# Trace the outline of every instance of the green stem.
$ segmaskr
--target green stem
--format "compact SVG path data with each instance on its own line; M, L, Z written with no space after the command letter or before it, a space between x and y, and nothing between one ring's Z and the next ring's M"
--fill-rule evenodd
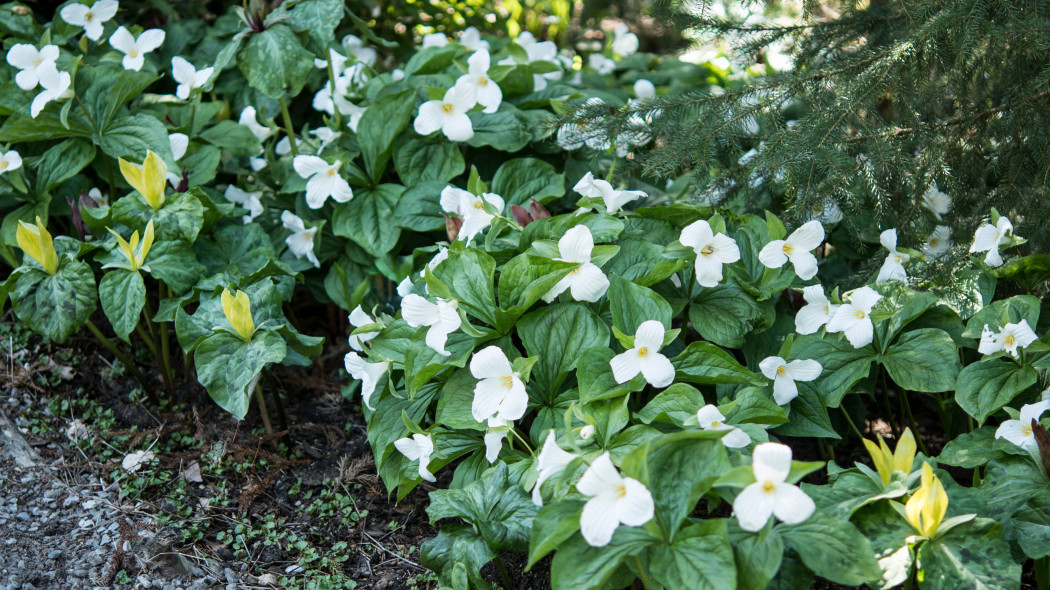
M886 417L890 424L895 438L900 438L900 432L892 413L891 405L889 399L886 371L883 367L881 370L881 397L883 404L883 408L886 413Z
M174 396L173 377L171 367L171 358L169 337L167 323L162 321L159 326L159 334L161 349L161 358L165 383L168 390L169 398ZM158 305L162 299L166 286L162 283L158 281Z
M614 155L613 156L613 160L606 178L606 181L611 183L616 166L617 159L613 150Z
M839 408L848 424L859 440L864 438L862 434L849 415L844 406L840 405Z
M900 394L901 406L907 418L914 437L918 444L919 449L924 455L930 456L920 435L911 409L907 391L902 388Z
M154 342L149 336L146 331L142 326L141 320L135 327L135 332L143 341L152 356L157 357L157 352Z
M511 590L516 590L517 586L513 582L500 555L497 554L495 562L506 587Z
M256 382L254 395L257 405L259 408L260 414L266 433L272 435L273 431L269 415L260 385ZM270 441L275 443L277 441Z
M327 73L332 94L333 104L335 104L335 98L336 86L333 63L332 60L332 52L330 48L328 48L326 53L327 63ZM335 123L337 130L342 130L342 118L341 113L338 108L333 107Z
M113 342L106 337L89 319L86 324L86 326L101 344L123 363L127 369L132 375L142 386L151 403L159 405L160 401L132 360L116 347Z
M1050 557L1044 557L1034 560L1034 571L1036 579L1036 583L1038 590L1050 590Z
M535 455L535 451L527 441L517 432L516 428L511 427L510 431L514 437L518 439L524 446L528 450L531 455Z
M295 136L294 129L292 125L290 114L284 97L283 96L279 98L279 105L281 109L282 115L284 121L286 134L289 139L290 149L293 156L294 157L298 155L297 142Z
M78 95L74 94L74 98L90 124L95 135L100 141L102 136L99 126L88 110L82 100ZM117 196L112 168L109 158L103 158L107 168L108 179L110 187L110 199L115 200Z
M645 590L652 590L653 586L646 573L639 557L636 555L634 558L638 571L639 579L640 579Z

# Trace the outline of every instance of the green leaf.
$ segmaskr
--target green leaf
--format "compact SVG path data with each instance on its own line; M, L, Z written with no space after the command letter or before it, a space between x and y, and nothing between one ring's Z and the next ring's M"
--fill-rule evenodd
M598 400L612 398L634 391L640 391L645 385L644 377L639 376L623 384L618 384L612 374L610 363L615 353L605 345L585 350L577 362L577 377L581 402L588 403Z
M428 382L436 375L449 367L463 367L474 348L474 339L461 332L450 334L446 343L446 350L452 355L446 356L435 351L426 344L425 339L429 327L420 327L405 352L404 367L408 393L412 397Z
M764 385L765 381L738 363L728 352L709 342L693 342L671 361L675 367L678 380L700 384L741 384Z
M780 567L784 550L783 540L773 527L765 527L757 533L745 531L734 525L730 527L729 534L733 549L737 572L737 581L739 590L764 590Z
M61 183L76 175L94 159L96 151L94 146L84 141L75 139L69 139L49 148L41 157L36 170L37 176L36 191L49 193Z
M396 94L383 96L382 100L370 106L361 116L357 129L357 138L362 150L366 172L373 181L379 180L389 160L394 139L404 130L410 120L415 102L416 94L414 90L406 90Z
M102 132L101 137L96 136L92 139L104 153L114 158L122 157L131 161L140 162L145 158L148 149L154 151L167 162L171 162L172 158L167 131L163 123L149 115L142 113L115 118Z
M1010 360L1001 359L984 359L967 366L958 374L955 399L962 408L981 423L990 415L1008 403L1017 395L1036 383L1038 377L1036 371L1029 365L1019 366Z
M680 425L687 419L695 416L697 411L706 404L702 393L692 386L682 383L674 383L655 397L641 410L635 413L635 418L645 424L649 424L654 421L665 421Z
M991 519L979 518L951 531L943 537L923 544L919 548L917 558L922 576L919 588L933 590L956 590L960 588L978 588L992 590L1015 590L1020 588L1022 566L1013 559L1008 542L1004 541L1002 527Z
M577 265L572 263L558 262L545 258L522 254L509 260L501 269L498 286L498 294L501 310L497 315L498 327L503 331L509 328L516 319L548 292Z
M937 304L937 297L931 293L915 291L898 282L878 284L878 291L890 302L893 313L887 320L874 323L875 341L880 343L883 351L893 340L903 327L920 316L928 309ZM887 305L883 301L879 301L883 305Z
M431 232L445 229L446 223L441 214L440 195L447 182L425 181L404 191L399 199L395 212L395 221L398 226L416 232Z
M472 123L474 134L466 143L473 147L481 147L490 146L495 149L507 152L517 152L526 146L531 139L531 134L526 126L518 116L518 110L504 102L497 113L488 114L477 111L468 113Z
M1008 323L1019 323L1022 319L1027 321L1034 329L1037 325L1040 314L1040 302L1038 298L1028 295L1018 295L1007 299L996 301L976 312L967 323L962 335L968 338L980 338L985 324L994 331Z
M218 405L238 419L243 419L248 411L253 387L261 371L269 364L282 362L286 353L285 341L275 332L263 329L256 332L248 342L226 331L218 331L202 340L194 352L194 361L199 381Z
M608 296L614 327L624 334L632 336L636 333L638 326L647 320L655 320L661 322L666 330L671 327L672 310L670 304L654 291L648 288L636 284L617 276L611 276Z
M900 337L896 341L879 360L886 368L890 376L896 384L907 390L931 393L936 393L953 390L959 373L962 368L957 348L949 335L942 330L934 328L925 328L907 332Z
M1011 522L1011 537L1015 538L1029 558L1036 559L1050 557L1050 502L1044 497L1034 497L1022 509L1012 515Z
M136 71L113 67L96 67L82 68L77 72L75 82L77 91L94 120L103 129L107 128L121 108L129 101L141 95L158 77L148 72Z
M438 401L435 417L436 422L446 427L461 430L486 430L486 425L473 419L472 408L474 396L474 390L478 380L473 377L469 369L459 369L454 372L441 388L441 395Z
M628 559L644 552L649 546L657 544L660 540L641 528L621 526L616 530L610 543L603 547L590 547L581 536L575 536L561 544L554 558L551 568L551 582L553 590L594 590L605 588L606 584Z
M480 577L481 568L498 555L470 525L462 524L446 524L435 538L425 541L420 547L420 563L440 574L441 581L457 590L468 590L467 586L457 586L453 584L453 576L460 578L465 577L480 588L492 587Z
M153 210L137 192L119 199L110 208L110 213L114 222L123 224L136 231L143 232L151 219L154 223L157 243L172 240L182 240L193 244L203 226L204 207L193 191L169 196L159 210Z
M294 28L306 32L309 36L308 48L315 54L320 54L327 58L326 51L335 38L334 32L341 21L344 13L344 2L340 0L304 0L295 4L289 12L289 18L287 22Z
M985 426L970 432L961 434L948 442L937 459L939 463L967 468L971 468L984 465L989 461L1000 456L1003 452L996 448L994 435L996 428L992 426Z
M373 189L359 189L350 202L336 205L332 221L333 232L337 236L349 238L373 255L379 257L384 256L394 248L400 238L401 230L395 223L395 209L405 187L395 184L383 184Z
M219 148L229 150L233 155L245 157L253 156L260 151L260 141L248 127L231 120L224 120L203 131L198 137L203 140Z
M13 291L9 294L15 315L31 329L57 343L62 343L86 323L96 308L97 297L93 270L85 263L61 255L58 271L53 276L38 267L27 267L16 279Z
M122 269L116 269L107 273L99 282L98 291L103 310L118 337L127 342L129 334L133 331L139 320L140 314L145 303L146 290L143 280L139 272Z
M412 187L422 182L435 182L444 184L465 171L465 164L462 154L455 143L445 140L443 135L438 134L432 138L412 137L398 143L395 147L394 156L395 166L403 184Z
M1043 254L1034 254L1010 260L1001 266L992 270L992 275L998 278L1007 278L1023 286L1029 291L1050 280L1050 256Z
M229 281L238 281L261 270L277 256L269 237L259 224L237 224L226 225L213 233L214 240L203 238L194 244L197 259L203 262L209 275L222 272Z
M394 441L412 434L405 425L402 419L403 415L416 422L421 421L439 391L437 384L428 384L414 399L405 399L377 391L372 400L375 411L364 408L367 425L366 431L369 445L372 450L377 470L388 490L392 490L399 484L401 467L405 458L394 446Z
M528 561L528 569L537 562L572 536L580 527L580 518L585 501L571 499L565 499L544 506L534 518L529 542Z
M819 576L836 583L853 586L881 579L881 573L870 543L850 522L834 518L818 512L804 522L794 525L780 525L778 529L785 543L797 552L806 566Z
M68 128L62 122L56 112L49 107L40 113L34 118L30 116L30 105L26 104L6 119L0 129L0 141L11 143L20 142L46 141L71 137L79 137L90 138L93 134L91 126L77 111L68 121Z
M531 198L543 203L563 196L565 192L563 175L558 173L554 166L542 160L534 158L517 158L504 162L495 173L490 191L503 197L507 206L518 205L527 208Z
M526 551L529 544L532 522L539 509L517 483L509 478L507 463L500 462L491 468L478 480L461 489L436 490L430 494L429 504L426 510L432 525L445 518L461 518L472 524L489 546L494 550L522 552Z
M874 348L869 345L856 350L846 339L833 336L823 337L819 334L803 335L796 339L791 350L791 356L795 359L817 359L823 367L822 376L816 383L830 407L838 407L844 397L856 383L867 377L876 354Z
M669 260L663 256L663 247L648 240L640 238L629 238L625 237L617 240L620 250L604 268L607 275L614 276L619 276L629 281L645 286L651 286L669 277L687 264L683 261L675 260Z
M461 242L456 242L449 249L449 257L434 269L433 277L428 279L428 286L435 279L448 290L448 295L457 300L471 315L495 326L495 317L494 312L496 308L494 286L495 260L485 252L474 248L463 247ZM431 285L431 290L435 292L435 287Z
M735 404L727 414L727 420L732 424L749 423L771 425L785 424L788 420L787 416L783 408L770 399L769 394L756 387L745 387L737 393L735 399Z
M252 33L244 47L237 54L237 65L251 86L265 95L275 99L287 95L294 97L301 92L309 74L313 69L313 55L304 49L295 33L287 25L278 23L272 25L260 32Z
M187 291L201 278L205 275L205 268L197 259L193 251L183 240L167 240L154 243L146 260L150 275L162 281L172 289L174 293L182 293Z
M733 551L730 545L725 520L712 520L687 527L680 531L672 545L660 545L649 548L648 570L654 580L668 588L686 588L698 590L733 590L737 588L737 569L735 565Z
M728 283L702 290L690 304L689 311L690 322L703 338L726 348L740 348L743 344L744 338L762 316L758 303L736 285Z
M546 399L553 399L564 380L576 367L582 353L591 347L608 347L610 332L604 321L585 306L577 303L563 303L543 307L523 317L518 323L518 334L529 356L541 357L533 370L533 380L545 394Z
M452 65L453 59L462 51L462 47L454 43L438 47L431 47L418 50L409 60L404 67L406 76L413 75L433 74L441 71Z
M840 438L832 426L828 412L828 405L820 391L811 383L797 382L799 395L791 401L791 409L788 422L776 428L776 433L780 435L801 437Z

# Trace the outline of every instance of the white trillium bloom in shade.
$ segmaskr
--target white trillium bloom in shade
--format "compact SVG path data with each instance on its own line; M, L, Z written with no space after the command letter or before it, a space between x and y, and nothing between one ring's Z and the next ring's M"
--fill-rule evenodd
M881 295L869 287L862 287L852 292L849 302L838 305L827 324L827 332L843 332L854 348L860 348L871 343L873 339L873 325L870 315L872 308L882 297Z
M621 476L613 464L609 453L605 452L594 461L581 477L576 486L577 491L590 498L585 505L581 514L580 529L583 538L590 546L599 547L607 545L611 540L616 529L621 523L630 526L642 526L654 517L654 503L651 493L642 483L634 479Z
M61 19L72 25L83 27L87 37L93 41L97 41L101 38L104 28L104 23L112 19L118 10L119 5L117 0L99 0L90 7L82 4L69 4L61 9L60 13Z
M248 210L248 215L242 216L242 223L248 224L263 213L263 206L261 202L262 191L251 192L245 191L233 185L228 185L224 193L224 197L229 201L242 207Z
M1012 443L1030 452L1038 452L1038 445L1031 425L1033 420L1038 421L1041 415L1050 408L1050 401L1043 401L1022 406L1019 420L1007 420L1000 424L995 434L995 438L1005 438Z
M644 101L656 97L656 90L655 86L651 81L644 79L639 79L634 84L633 89L637 99Z
M927 209L932 212L938 221L942 220L944 215L950 212L952 205L952 198L944 192L940 191L936 182L932 182L922 197L922 205Z
M4 153L0 157L0 174L13 171L22 167L23 161L19 154L14 150L9 150L8 152Z
M481 39L480 31L475 27L471 26L464 30L460 35L458 42L468 49L473 51L484 50L489 50L489 43Z
M490 226L495 216L485 210L485 202L496 209L497 213L502 213L506 203L499 195L492 193L484 193L479 196L455 187L447 186L441 193L440 202L443 210L450 213L454 213L463 219L463 224L460 229L458 239L462 239L468 244L482 231Z
M313 264L315 268L319 268L320 264L314 252L314 237L317 231L316 227L306 229L302 219L290 211L286 211L282 212L281 219L284 228L292 232L292 235L286 238L286 244L294 255L298 258L305 256Z
M130 453L123 458L121 466L124 470L130 473L137 472L141 466L152 461L155 457L154 453L148 451L138 451Z
M952 229L948 226L938 225L922 247L922 251L929 259L934 260L942 256L952 247L953 243L951 239Z
M428 469L429 462L434 451L434 446L431 436L416 433L410 438L403 438L399 439L394 442L395 448L411 461L419 460L419 465L418 472L421 478L430 482L435 482L436 478Z
M291 152L291 146L289 137L283 137L275 144L274 151L277 156L283 156Z
M984 355L1005 351L1015 358L1018 356L1018 348L1026 348L1038 338L1026 320L1022 319L1020 323L1008 323L997 333L991 332L985 324L980 341L978 351Z
M476 103L484 106L484 113L496 113L502 101L502 92L498 84L487 75L490 63L490 57L487 49L476 51L468 60L468 72L458 78L455 85L464 87L467 94L474 94Z
M357 305L347 318L352 327L357 328L375 323L375 319L370 316L364 311L360 305ZM369 333L351 334L348 338L348 344L353 350L360 351L364 351L363 344L378 336L379 332L367 332Z
M696 416L698 423L703 430L724 431L730 431L721 439L724 446L731 448L740 448L745 447L750 444L751 440L749 435L742 430L734 426L729 425L725 423L725 417L713 404L708 404L698 410Z
M347 110L342 113L348 116L348 120L347 127L356 133L361 117L367 109L367 107L361 107L349 102L347 104Z
M173 160L177 162L179 160L184 156L188 147L189 140L188 136L182 133L172 133L168 135L169 146L173 156Z
M493 417L509 421L520 419L525 413L528 403L528 395L519 373L513 371L513 367L503 351L498 346L490 346L474 354L470 362L470 372L479 381L474 390L475 395L472 404L472 416L479 422L483 422Z
M507 437L509 432L508 427L509 422L494 416L489 418L486 423L488 427L483 437L486 449L486 458L490 464L497 460L502 447L502 441Z
M542 506L541 486L547 479L563 470L576 456L560 448L557 444L555 430L550 429L536 460L537 464L538 477L532 491L532 500L535 505Z
M39 50L32 44L19 43L11 47L7 54L6 59L10 65L20 70L15 77L16 84L23 90L32 90L38 85L39 79L38 69L48 62L54 65L59 56L59 48L54 45L46 45Z
M626 24L621 22L617 24L614 33L614 40L612 44L612 50L615 55L625 57L636 53L639 47L639 39L629 28Z
M349 202L353 197L353 193L347 181L338 172L341 164L340 160L330 164L318 156L304 155L297 155L293 161L293 166L296 172L303 178L309 179L306 186L306 202L311 209L320 209L329 197L339 203Z
M615 214L626 204L637 199L648 196L646 192L634 190L615 190L610 183L601 179L595 179L589 171L574 187L574 191L586 197L602 197L608 213Z
M817 284L803 288L803 297L807 304L800 309L795 318L796 331L800 334L813 334L822 326L827 324L838 305L832 305L825 295L821 285Z
M329 54L332 64L333 77L339 78L346 69L346 65L348 61L347 57L330 48L329 50ZM328 60L315 58L314 63L316 68L323 69L327 69Z
M352 378L362 382L362 401L369 410L375 410L370 403L371 397L374 393L379 380L389 369L389 362L370 363L355 352L348 352L344 358L345 368Z
M759 254L759 259L767 268L781 268L789 259L792 263L797 277L807 281L817 274L817 258L811 253L824 241L825 231L819 220L813 220L804 224L789 235L786 240L774 240L763 247Z
M568 288L573 300L580 301L596 302L605 294L609 286L609 281L598 266L590 262L593 246L593 237L588 227L583 225L578 225L568 230L558 243L560 257L553 260L582 264L579 268L574 269L541 298L548 304Z
M684 245L691 248L696 252L695 273L698 283L704 287L716 287L723 277L722 266L740 260L740 252L735 240L722 233L714 234L707 220L699 220L683 228L679 241Z
M109 42L112 47L125 54L122 63L125 70L140 71L144 63L145 54L156 50L163 44L165 37L165 31L158 29L148 29L135 38L125 27L121 26L110 37Z
M92 198L100 207L105 207L109 206L108 195L103 195L99 189L92 187L88 192L88 196Z
M351 53L355 56L358 61L370 66L374 65L377 58L377 51L373 48L364 46L363 41L355 35L349 34L342 38L342 45Z
M253 134L257 137L260 142L264 141L272 135L273 131L267 126L260 124L257 119L257 110L252 106L246 106L242 111L239 118L238 123L249 128Z
M884 262L876 279L876 284L891 281L898 281L907 282L907 275L904 265L911 258L908 254L897 251L897 232L895 228L883 231L880 235L880 242L889 252Z
M213 66L197 71L190 62L179 56L172 57L172 74L173 78L178 84L176 91L176 97L181 100L187 100L193 90L200 88L208 81L214 70Z
M604 56L599 53L593 53L588 56L588 66L602 75L611 74L615 69L616 65L615 61Z
M988 252L983 261L991 267L997 267L1003 265L1003 260L999 252L999 246L1009 243L1009 237L1013 232L1012 222L1005 216L1001 216L995 226L985 223L976 229L974 241L968 252Z
M472 138L474 133L470 119L466 112L476 104L475 95L470 88L456 85L447 91L442 100L433 100L423 103L419 108L419 112L413 123L414 130L420 135L426 136L440 129L448 139L454 141L466 141Z
M309 131L309 134L315 136L319 141L317 153L322 153L326 147L336 140L341 136L341 133L334 131L328 127L321 127Z
M640 323L635 335L634 347L612 358L610 364L615 380L619 383L625 383L641 373L647 382L655 387L665 387L671 384L675 375L675 369L666 356L658 353L663 344L665 329L661 322L653 319Z
M71 77L68 72L58 71L54 62L45 62L37 71L39 83L43 90L34 97L30 110L32 118L36 118L49 102L73 95L70 89Z
M798 396L796 381L813 381L822 373L822 367L820 363L814 360L795 360L788 363L782 357L772 356L764 359L759 365L761 371L765 376L773 381L774 399L778 405L785 405Z
M452 355L444 347L449 334L460 328L461 324L461 319L458 313L458 302L454 300L448 301L438 298L435 304L416 294L410 294L403 298L401 306L403 319L412 327L426 326L430 328L425 339L427 346L444 356Z
M422 40L422 48L441 47L448 45L448 38L442 33L435 32L424 36Z
M733 503L734 513L742 529L752 532L761 530L772 515L786 524L796 524L804 521L811 516L815 509L814 501L797 486L785 482L791 467L792 452L789 446L778 443L763 443L756 446L753 453L753 472L757 481L746 487L736 498Z
M596 430L595 425L589 424L584 426L579 429L579 434L580 438L584 440L588 440L595 435Z

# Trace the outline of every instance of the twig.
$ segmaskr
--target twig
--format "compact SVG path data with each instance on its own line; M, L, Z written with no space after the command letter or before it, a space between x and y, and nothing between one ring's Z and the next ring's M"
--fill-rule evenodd
M428 569L403 557L385 548L368 533L362 529L362 534L368 538L376 548L392 556L397 559L415 567L425 570Z

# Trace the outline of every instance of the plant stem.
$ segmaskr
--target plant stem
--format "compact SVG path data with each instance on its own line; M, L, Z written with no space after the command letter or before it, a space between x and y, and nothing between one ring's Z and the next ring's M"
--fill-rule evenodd
M883 367L881 370L881 396L883 404L883 408L885 412L895 438L899 438L900 432L892 413L892 410L888 395L888 388L886 375L886 371Z
M511 427L510 431L524 446L528 450L531 455L535 455L535 451L523 437L517 432L516 428Z
M163 374L166 386L168 390L169 397L174 396L173 376L171 368L171 363L170 346L168 330L166 322L161 322L159 327L161 350L161 359L163 367Z
M332 58L332 52L330 48L328 48L327 55L327 73L332 94L333 104L335 103L335 97L336 87L333 63ZM342 130L342 118L340 110L337 108L333 108L335 123L337 129Z
M907 390L901 389L900 394L901 406L908 419L910 427L918 444L919 449L924 455L930 456L920 435L911 409Z
M862 434L850 417L844 406L840 405L839 408L850 427L859 440L864 438Z
M276 381L268 371L263 373L269 384L277 413L279 425L282 431L287 431L288 429L287 417L281 400Z
M638 574L643 586L647 590L652 590L652 586L650 581L646 573L639 557L636 555L634 559L638 569Z
M279 100L279 105L281 109L282 115L284 121L286 134L289 139L290 150L294 158L297 154L298 156L297 143L288 108L284 97L282 96Z
M495 562L506 587L511 590L516 590L517 586L513 582L509 575L509 574L501 557L498 553L496 556Z
M1034 560L1034 571L1038 590L1050 590L1050 557L1044 557Z
M160 401L132 360L116 347L113 342L106 337L89 319L85 325L106 349L112 352L117 359L121 361L132 375L142 386L150 402L159 406Z
M611 182L613 177L614 172L616 167L617 159L614 152L613 160L606 178L606 182Z
M153 341L140 322L135 327L135 333L142 339L150 353L155 357L158 355Z
M261 387L257 381L255 387L255 399L259 408L260 414L266 433L272 435L273 431L269 415L264 398L262 394Z

